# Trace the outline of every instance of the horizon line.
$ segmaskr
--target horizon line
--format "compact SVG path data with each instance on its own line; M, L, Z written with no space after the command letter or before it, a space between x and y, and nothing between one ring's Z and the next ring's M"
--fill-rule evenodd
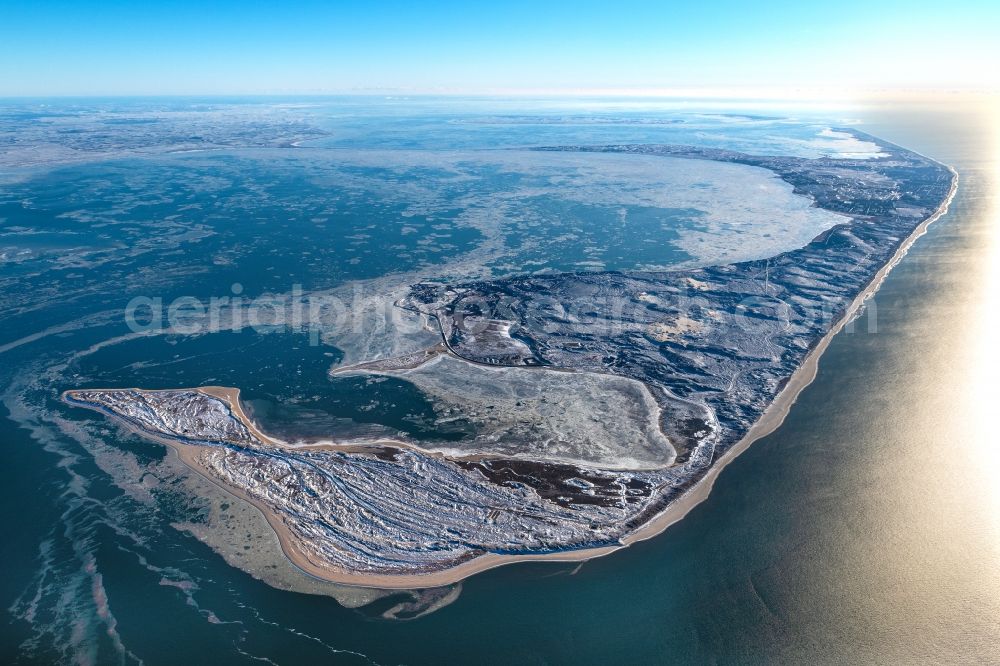
M686 100L793 101L856 101L902 97L912 99L931 98L938 95L983 97L1000 96L1000 88L949 86L919 87L914 86L853 88L838 86L738 86L714 87L639 87L547 88L493 88L464 90L452 88L427 88L415 89L384 87L320 90L204 92L67 92L0 94L0 99L60 99L135 98L327 97L332 97L513 98L600 98Z

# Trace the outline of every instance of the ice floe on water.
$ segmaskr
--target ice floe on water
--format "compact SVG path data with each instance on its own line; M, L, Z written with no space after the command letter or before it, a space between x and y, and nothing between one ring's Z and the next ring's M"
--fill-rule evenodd
M851 132L826 128L817 133L817 138L809 142L810 146L821 153L826 157L837 159L874 159L888 156L876 143L862 138Z

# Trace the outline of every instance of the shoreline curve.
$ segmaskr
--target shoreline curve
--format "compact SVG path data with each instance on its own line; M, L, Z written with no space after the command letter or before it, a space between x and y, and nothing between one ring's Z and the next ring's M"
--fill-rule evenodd
M354 574L317 565L299 548L279 518L237 489L223 484L200 468L195 455L196 446L141 431L118 419L122 423L146 437L168 445L176 451L180 460L194 471L234 497L250 504L261 513L276 535L285 557L304 574L328 582L352 586L391 590L413 590L453 585L473 575L502 566L523 562L582 562L604 556L657 536L682 519L709 496L716 480L724 468L757 441L773 433L781 426L801 392L813 382L818 374L820 359L834 337L854 319L880 287L893 268L902 260L916 241L925 234L930 225L947 213L958 189L959 174L953 167L945 165L953 177L948 194L933 214L921 221L899 245L891 257L874 275L865 288L856 295L837 322L824 334L789 378L785 386L744 436L713 463L700 479L659 513L633 531L622 537L619 544L573 551L512 555L486 553L439 571L413 574ZM235 417L262 441L281 446L258 429L242 409L237 388L205 386L196 390L226 401ZM412 448L419 448L392 440L382 440ZM68 403L73 399L65 392L62 399ZM434 453L420 449L425 455Z

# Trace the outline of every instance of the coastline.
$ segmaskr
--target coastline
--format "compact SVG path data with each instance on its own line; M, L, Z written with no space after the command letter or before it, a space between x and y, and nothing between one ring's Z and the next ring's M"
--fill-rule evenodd
M928 226L946 213L957 191L959 177L954 168L947 166L953 179L947 196L934 213L925 219L901 242L892 256L875 274L864 289L856 295L839 319L810 351L779 394L739 442L719 457L694 485L647 522L621 539L619 544L574 551L513 555L490 553L480 555L443 570L419 574L389 575L355 574L318 565L301 550L280 518L235 488L222 484L201 467L198 461L199 447L160 437L153 438L174 448L183 462L229 494L250 504L260 512L276 534L282 551L291 563L306 574L324 581L345 585L382 589L413 590L451 585L480 572L509 564L532 561L581 562L603 556L658 535L683 518L709 495L716 479L723 469L754 442L772 433L780 427L799 395L817 377L819 360L833 338L854 318L917 239L926 233ZM197 390L224 400L238 419L260 440L275 446L285 446L260 431L242 409L239 399L239 389L222 387L202 387ZM417 448L394 440L381 440L394 446ZM344 446L372 445L378 442L364 442ZM330 448L341 448L334 444L326 444ZM425 455L434 453L420 449Z
M414 590L443 587L455 584L477 573L503 565L526 561L582 561L609 554L621 549L624 545L613 545L576 551L515 555L485 554L440 571L417 574L391 575L354 574L316 564L299 548L295 539L278 516L237 488L221 482L205 469L199 460L204 447L142 430L113 412L78 401L71 395L74 390L62 392L62 400L68 404L95 410L131 431L168 447L176 453L179 460L196 473L232 497L248 504L260 513L276 536L282 552L289 562L304 574L325 582L349 586L387 590ZM229 406L233 414L259 441L278 448L294 448L269 437L257 428L242 409L238 397L241 390L232 387L204 386L193 390L221 399ZM323 444L316 448L337 449L365 447L380 444L416 449L412 444L387 439L361 444ZM441 454L418 449L422 454L446 457ZM158 389L133 389L154 392Z
M780 427L801 392L813 382L818 373L819 360L831 341L858 313L879 288L892 269L903 259L914 242L926 233L928 226L946 213L957 191L959 176L953 167L947 166L952 175L952 183L947 196L935 212L920 223L898 247L889 261L878 270L866 288L854 298L841 317L812 349L770 406L740 441L719 458L691 488L657 515L633 532L622 538L620 545L576 551L522 555L487 554L440 572L400 576L365 576L339 574L329 579L339 583L398 589L433 587L456 583L472 575L494 568L518 562L540 561L559 562L581 562L604 556L658 535L682 519L695 507L708 497L716 479L724 468L754 443L772 433ZM332 572L324 571L324 579ZM297 566L301 565L289 556Z
M792 375L784 388L742 439L722 455L696 484L659 514L634 532L622 539L624 546L654 537L683 518L696 506L708 497L719 473L731 462L752 444L777 430L784 421L801 392L812 383L818 374L819 360L834 337L856 316L866 303L878 290L892 269L903 259L914 242L925 234L929 225L947 213L949 207L957 191L959 176L953 167L947 166L953 177L948 195L936 211L920 223L900 245L886 264L876 272L866 288L856 296L838 321L819 341Z

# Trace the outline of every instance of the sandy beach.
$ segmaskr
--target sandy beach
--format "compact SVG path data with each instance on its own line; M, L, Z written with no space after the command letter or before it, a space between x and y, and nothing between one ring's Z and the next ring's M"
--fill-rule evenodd
M658 535L671 525L677 522L709 495L716 478L725 467L753 443L778 429L790 411L798 396L815 378L818 372L819 360L831 341L859 312L867 301L879 288L886 277L905 255L914 242L925 233L929 225L946 213L957 191L958 173L949 166L953 179L948 196L934 214L923 221L900 246L889 260L875 275L867 287L855 297L841 318L808 354L802 364L793 374L784 388L761 417L741 440L716 461L702 479L660 514L623 540L625 546Z

